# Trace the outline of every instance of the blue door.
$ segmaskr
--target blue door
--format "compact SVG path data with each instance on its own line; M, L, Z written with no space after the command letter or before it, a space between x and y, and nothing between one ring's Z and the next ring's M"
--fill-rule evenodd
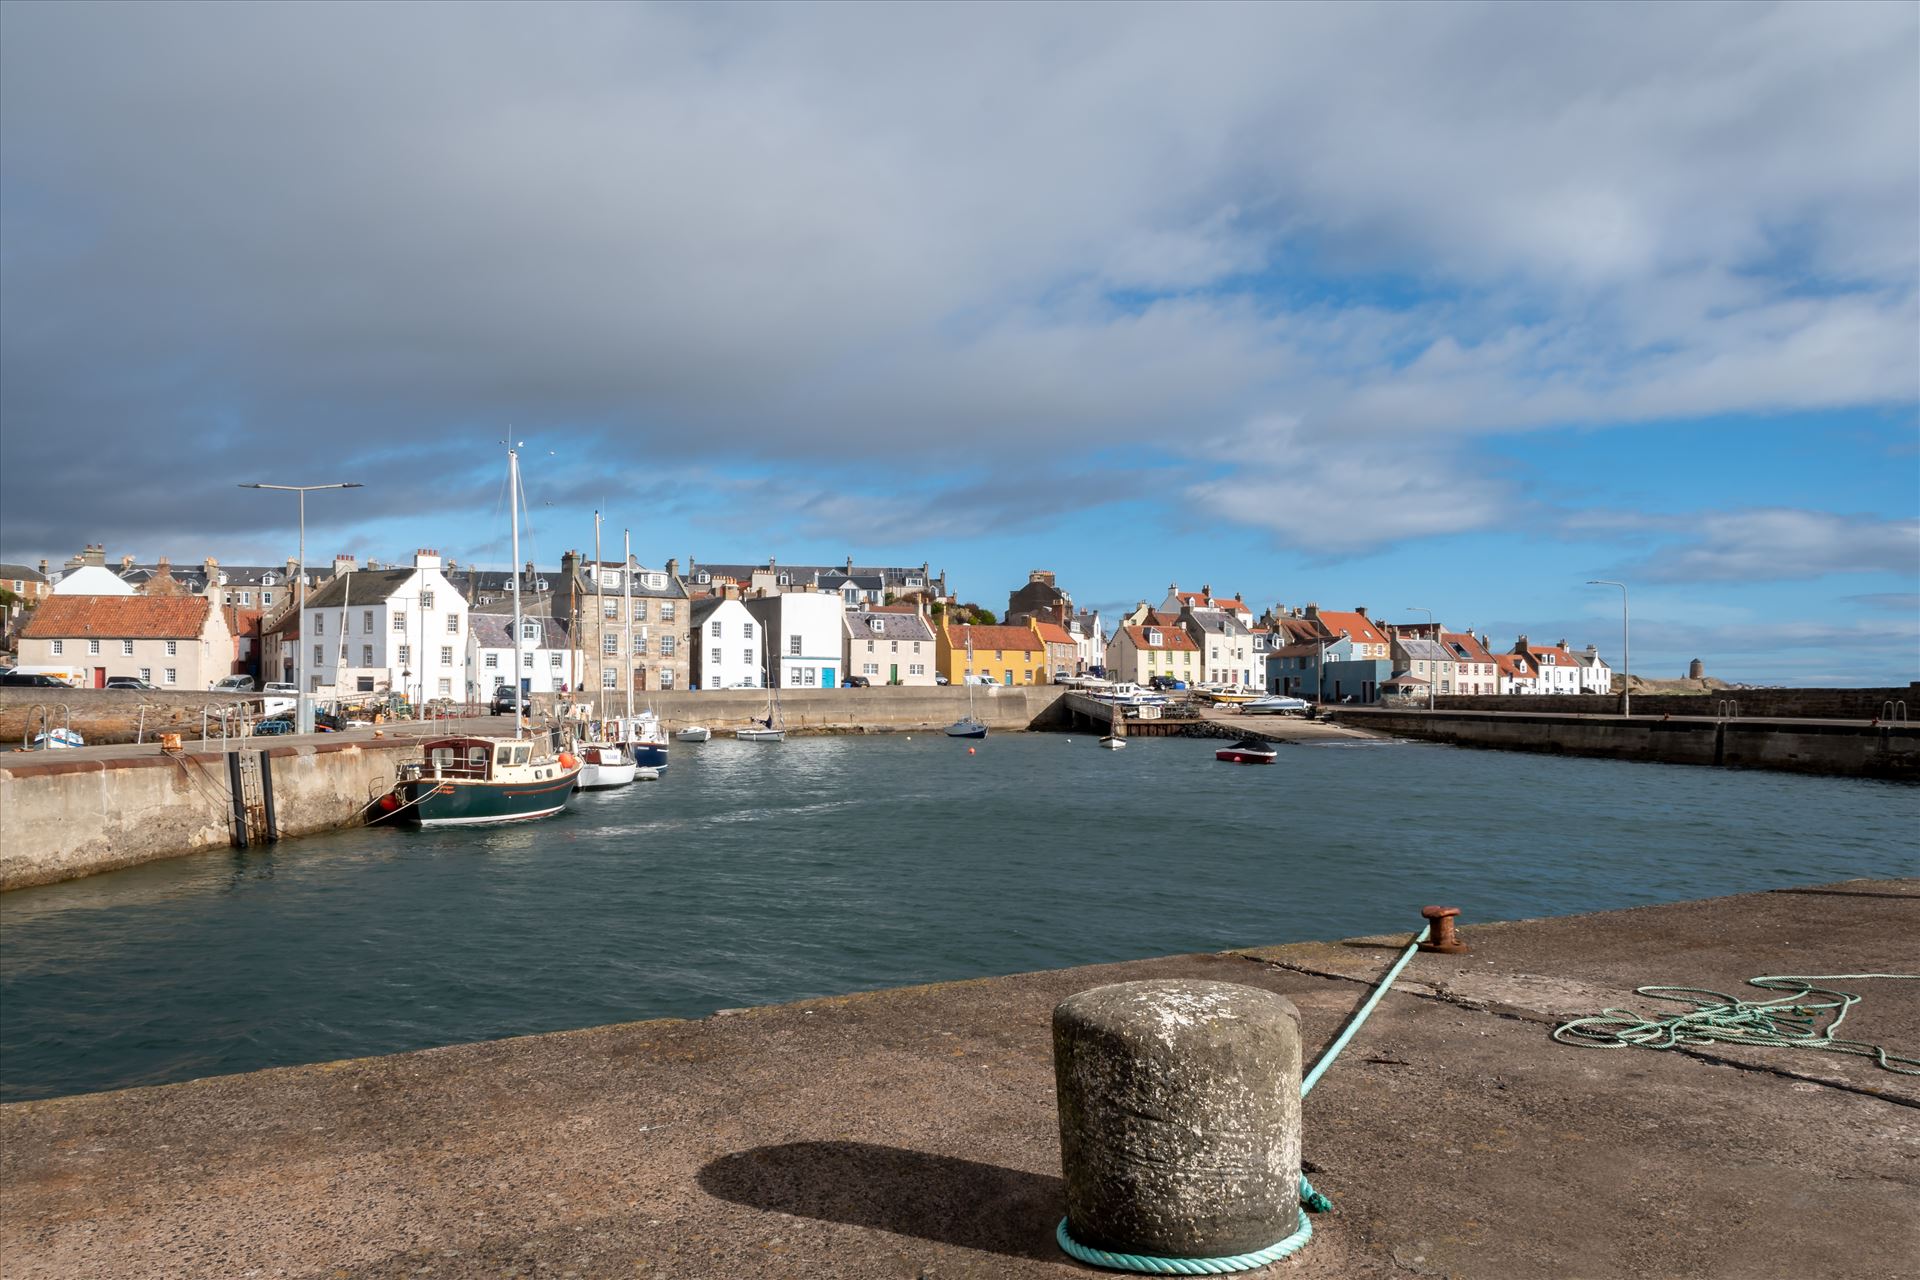
M823 688L834 688L834 670L829 666L821 668L821 683Z

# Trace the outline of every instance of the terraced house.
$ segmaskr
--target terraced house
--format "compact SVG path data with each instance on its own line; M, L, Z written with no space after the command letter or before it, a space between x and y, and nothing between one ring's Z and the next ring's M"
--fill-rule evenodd
M235 669L234 645L220 609L206 596L66 595L55 593L40 603L22 629L19 640L21 665L72 666L82 677L76 682L85 687L103 688L110 677L136 677L163 689L203 691Z
M1191 684L1199 681L1202 666L1200 644L1174 620L1163 619L1159 614L1150 612L1140 623L1122 622L1106 649L1107 678L1117 681L1129 681L1145 685L1158 675Z
M929 620L916 611L903 612L890 610L845 612L843 620L845 636L844 667L846 675L864 677L871 685L934 686L938 654L938 639Z
M1047 649L1034 625L1017 626L943 623L938 634L938 667L954 685L962 683L971 675L1004 685L1032 685L1048 682Z
M581 676L585 685L617 690L683 689L693 682L689 647L692 635L691 600L671 558L663 569L650 569L634 558L627 561L583 560L571 550L563 556L561 573L554 589L556 607L578 610L577 643L582 651ZM566 595L570 588L574 596L570 605Z

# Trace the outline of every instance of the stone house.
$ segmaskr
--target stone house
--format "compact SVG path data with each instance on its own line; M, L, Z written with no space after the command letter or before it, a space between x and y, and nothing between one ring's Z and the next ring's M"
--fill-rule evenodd
M1232 613L1244 626L1251 627L1255 619L1251 608L1237 592L1230 597L1214 595L1209 584L1202 587L1199 592L1182 592L1175 583L1169 585L1168 595L1158 608L1160 613L1176 616L1183 608L1214 609Z
M1535 695L1543 692L1527 657L1523 652L1493 654L1498 674L1497 681L1497 692L1502 695Z
M103 688L110 677L135 677L164 689L204 690L233 671L234 645L221 612L205 595L150 597L132 595L52 594L35 609L20 633L21 665L69 665L84 673L83 687Z
M1491 695L1498 692L1499 672L1494 658L1482 641L1470 632L1453 633L1441 630L1441 642L1454 658L1454 672L1450 682L1443 677L1440 693L1464 695Z
M575 551L566 552L554 594L555 615L567 621L582 653L580 675L585 685L611 690L623 689L621 672L635 691L685 689L694 684L692 600L672 558L663 569L648 568L632 557L624 561L582 560Z
M842 621L845 635L844 670L847 675L864 676L872 685L932 686L936 683L937 637L929 620L917 611L882 610L845 611Z
M1075 613L1072 597L1058 587L1054 573L1049 570L1030 570L1028 583L1009 593L1008 606L1003 620L1006 625L1017 625L1036 619L1064 626Z

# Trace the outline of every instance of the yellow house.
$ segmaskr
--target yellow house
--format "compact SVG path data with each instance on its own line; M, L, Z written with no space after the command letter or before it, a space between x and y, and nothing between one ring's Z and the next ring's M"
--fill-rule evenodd
M1018 626L943 623L938 636L937 667L953 685L963 684L969 675L1000 685L1029 685L1047 682L1047 649L1034 623ZM973 650L970 666L968 652L969 641Z

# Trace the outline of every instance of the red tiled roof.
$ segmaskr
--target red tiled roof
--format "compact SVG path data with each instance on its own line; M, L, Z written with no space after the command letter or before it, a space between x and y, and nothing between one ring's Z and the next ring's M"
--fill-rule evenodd
M1076 643L1073 637L1059 624L1048 622L1037 622L1036 626L1040 637L1046 643L1072 645Z
M1147 637L1149 627L1145 625L1123 627L1138 650L1189 651L1198 652L1199 646L1182 628L1168 626L1159 626L1152 628L1159 631L1162 639L1160 644L1150 643Z
M1533 679L1534 675L1522 655L1507 653L1492 655L1493 659L1501 673L1514 678Z
M199 637L208 619L209 599L200 595L158 596L92 596L55 594L44 599L20 634L28 638L182 639Z
M237 636L260 635L262 628L263 610L256 608L248 608L237 606L223 606L230 633Z
M1467 633L1450 633L1442 631L1442 641L1451 653L1453 645L1458 645L1466 651L1464 661L1478 663L1491 663L1493 658L1474 635Z
M1321 610L1316 614L1320 624L1336 636L1344 631L1355 643L1386 644L1385 638L1367 618L1356 612L1329 611Z
M1538 656L1551 655L1554 659L1553 665L1564 667L1575 667L1579 665L1576 657L1564 647L1558 646L1530 645L1528 647L1531 653Z
M976 653L986 650L1011 650L1035 652L1042 651L1045 647L1030 628L998 625L960 624L950 628L950 640L955 649L965 649L970 635L973 649Z

